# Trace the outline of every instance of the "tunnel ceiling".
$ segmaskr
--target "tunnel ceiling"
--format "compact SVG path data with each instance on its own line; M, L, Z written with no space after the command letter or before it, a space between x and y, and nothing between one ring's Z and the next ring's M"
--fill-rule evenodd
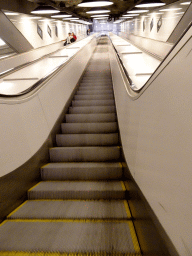
M8 0L6 1L0 1L0 8L6 10L15 11L28 14L36 7L41 4L45 4L53 6L57 8L61 11L64 11L74 15L80 18L86 19L87 20L91 18L90 14L85 13L91 9L92 8L86 8L78 7L77 5L83 1L81 0L28 0ZM123 14L134 7L136 3L139 3L143 0L111 0L114 4L110 6L106 7L110 12L110 17L116 19L117 19ZM174 2L176 2L172 0L163 0L164 3L168 4ZM49 17L46 15L42 15L47 17Z

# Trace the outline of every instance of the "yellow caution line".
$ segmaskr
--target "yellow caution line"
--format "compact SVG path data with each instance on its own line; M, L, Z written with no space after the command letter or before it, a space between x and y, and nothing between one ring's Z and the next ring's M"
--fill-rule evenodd
M121 184L123 191L126 191L126 188L123 181L121 181Z
M121 168L123 168L123 166L121 162L119 162L120 169Z
M131 218L132 217L131 214L128 204L126 200L124 200L124 204L127 215L128 218Z
M31 188L27 191L30 191L40 184L41 183L43 182L41 181L39 182Z
M132 240L134 247L136 253L141 253L140 247L138 241L134 227L133 223L131 222L133 221L129 221L128 223L131 234Z
M122 253L116 252L110 253L102 252L96 253L77 253L79 252L73 253L69 253L51 252L19 252L13 251L7 252L9 251L2 251L4 252L0 252L0 256L50 256L48 255L53 256L110 256L141 256L141 254L135 253Z
M51 164L49 163L46 164L40 167L43 168L47 166Z
M129 222L133 223L129 220L125 219L8 219L10 220L5 220L1 225L6 223L7 222L40 222L45 222L56 223L60 222L67 223L100 223L111 223L109 222L116 223L126 223L128 224Z
M38 201L36 202L40 201L38 202L46 201L50 201L50 202L54 201L58 202L58 201L62 202L66 201L77 202L75 201L82 202L118 202L116 201L121 202L125 201L122 199L30 199L32 200L27 200L24 202L32 202L36 201L34 202Z
M23 203L9 214L7 217L8 218L13 214L19 210L22 206L26 204L27 201L26 201Z

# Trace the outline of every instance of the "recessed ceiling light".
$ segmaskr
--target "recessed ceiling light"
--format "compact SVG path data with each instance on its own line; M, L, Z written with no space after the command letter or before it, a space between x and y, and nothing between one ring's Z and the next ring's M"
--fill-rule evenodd
M36 14L48 14L59 13L60 11L53 7L48 5L41 5L43 6L39 6L32 11L31 12L31 13Z
M125 15L121 15L124 17L128 17L139 16L139 14L129 14Z
M65 18L62 20L79 20L79 18Z
M11 15L13 16L16 15L19 15L19 13L9 12L4 12L4 14L12 16Z
M103 20L104 18L105 20L105 17L97 17L93 19L99 19L97 20L101 19ZM107 18L106 17L106 19L107 19Z
M93 15L90 17L108 17L110 15L108 14L103 14L99 15Z
M190 2L182 2L184 3L180 3L180 5L190 5L192 3Z
M63 18L72 17L72 15L62 12L61 12L58 14L50 16L53 18Z
M146 8L155 7L163 6L166 4L164 3L160 0L150 0L152 1L146 0L144 0L139 4L134 7L142 8Z
M99 1L101 0L93 1L88 0L84 0L79 4L77 5L80 7L97 7L108 6L113 5L113 2L107 0Z
M148 10L138 10L134 9L134 10L129 11L126 13L144 13L150 11Z

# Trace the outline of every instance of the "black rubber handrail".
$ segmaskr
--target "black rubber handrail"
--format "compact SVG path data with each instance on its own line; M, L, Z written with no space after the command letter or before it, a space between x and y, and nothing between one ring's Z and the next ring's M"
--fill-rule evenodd
M128 80L131 87L135 85L134 84L129 75L127 69L126 69L122 60L118 52L113 44L113 43L110 37L109 38L110 40L114 50L115 50L116 54L117 55L122 67L125 74Z
M4 94L0 94L0 97L7 98L14 98L22 96L31 92L38 87L47 80L54 75L61 69L66 65L77 55L79 51L75 53L70 59L63 63L58 66L52 70L49 72L51 73L49 73L39 80L34 84L30 87L23 91L17 94L9 94L11 95ZM87 44L83 46L80 50L82 50ZM94 38L94 37L88 42L90 43ZM47 54L49 55L53 54L52 52L51 54ZM67 46L69 46L68 44ZM33 61L32 62L33 64Z
M192 26L192 22L190 22L188 26L179 38L177 42L175 44L167 54L159 65L155 70L148 80L145 83L140 89L137 89L133 88L134 84L129 76L129 75L119 55L119 54L114 46L112 41L110 37L110 40L115 51L117 55L122 67L125 74L129 82L131 89L132 90L137 93L138 93L143 89L150 79L157 71L165 61L167 58L173 51L179 43L180 41L185 35L191 27Z

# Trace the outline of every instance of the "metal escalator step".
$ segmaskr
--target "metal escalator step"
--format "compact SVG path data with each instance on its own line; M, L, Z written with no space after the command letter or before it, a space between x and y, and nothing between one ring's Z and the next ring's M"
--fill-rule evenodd
M60 147L52 148L49 150L51 163L52 162L95 162L114 161L118 161L120 158L120 148L118 147L106 147L102 146L104 147Z
M89 90L78 90L76 93L76 95L102 95L100 94L105 95L110 95L112 94L113 96L113 91L111 90L95 90L97 91Z
M87 123L94 122L94 123L101 122L115 122L117 120L116 115L115 113L101 113L97 114L96 113L92 114L66 114L66 122L69 123L83 123L83 122Z
M82 199L86 200L87 199L97 200L98 199L125 199L125 191L120 181L42 181L33 188L28 191L28 199Z
M125 200L86 200L88 201L82 200L27 200L24 204L11 214L9 215L8 219L126 219L131 217L127 203Z
M74 98L76 100L105 100L112 99L114 98L113 94L104 94L106 95L101 94L99 95L75 95Z
M73 100L72 102L72 106L110 106L115 104L115 101L113 100Z
M115 106L93 106L95 107L90 106L86 107L86 106L84 107L70 107L69 109L69 113L72 114L81 114L85 113L89 114L94 113L115 113Z
M114 221L99 222L93 221L94 222L76 221L69 222L60 220L55 221L41 220L21 221L10 220L4 222L0 229L0 251L6 252L8 256L10 251L15 253L11 255L17 255L17 251L22 256L22 252L28 255L34 252L36 256L54 253L59 255L63 253L66 255L95 255L115 255L119 256L119 253L126 255L133 253L138 253L140 252L133 226L132 221L124 221L120 222Z
M94 92L99 90L100 91L113 91L112 86L113 85L106 86L108 85L104 86L105 85L101 86L95 86L91 85L87 86L89 85L85 86L81 85L78 90L79 91L88 91L86 90L90 91L88 90L94 91Z
M57 134L56 136L56 140L57 146L61 147L86 146L107 146L118 145L119 141L118 133L109 133L107 134Z
M50 163L46 165L41 168L41 176L42 180L107 180L118 180L122 178L123 173L122 168L119 163L106 163L82 162L74 162L70 163L65 162L67 163Z
M63 134L71 134L88 133L94 133L92 134L99 133L110 133L117 132L118 129L117 122L105 122L101 123L62 123L61 125L61 129Z

